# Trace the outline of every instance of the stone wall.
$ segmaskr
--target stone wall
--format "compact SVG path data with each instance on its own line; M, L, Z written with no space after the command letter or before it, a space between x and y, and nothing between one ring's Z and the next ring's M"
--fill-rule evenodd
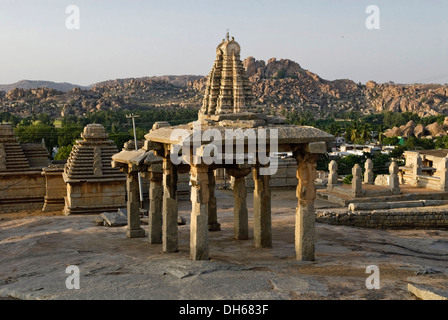
M318 212L315 221L335 225L343 225L357 227L388 229L448 229L448 208L431 207L433 208L408 208L388 210L360 211L356 212L344 211L326 211Z
M67 195L65 198L65 207L64 212L66 215L71 214L88 214L101 213L107 211L115 211L119 208L124 208L126 205L126 189L123 181L109 181L99 180L96 182L92 181L80 183L67 183Z
M16 172L2 172L0 175L0 213L5 212L12 212L26 210L40 210L44 204L45 190L45 177L41 176L41 171L27 170L28 171Z
M67 194L67 188L62 176L64 168L64 164L52 164L47 167L43 169L42 174L45 178L46 182L46 190L45 201L44 205L42 209L43 212L60 211L64 209L65 200L64 199Z
M297 188L298 183L297 172L297 161L292 158L278 158L278 168L276 173L270 177L269 181L269 185L272 189L293 188ZM254 189L254 182L253 177L251 172L246 178L246 184L247 188Z

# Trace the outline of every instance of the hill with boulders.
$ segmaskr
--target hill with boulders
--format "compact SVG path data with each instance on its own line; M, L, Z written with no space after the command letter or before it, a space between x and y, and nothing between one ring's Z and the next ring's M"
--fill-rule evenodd
M379 84L371 80L364 85L348 79L326 80L291 60L271 58L267 62L249 57L243 61L259 109L266 112L295 111L313 113L316 118L336 117L345 111L356 111L366 115L385 111L402 112L409 111L423 117L435 115L448 114L448 85L432 84L420 84L404 85L391 83ZM55 117L70 115L82 116L87 112L96 112L102 110L132 109L169 106L188 107L199 109L208 77L193 75L168 76L129 78L104 81L87 87L53 86L48 82L37 88L31 83L19 85L3 85L0 90L0 110L23 116L35 113L47 113ZM435 126L424 130L441 131ZM413 130L419 132L423 129L417 126ZM409 128L403 133L408 134Z

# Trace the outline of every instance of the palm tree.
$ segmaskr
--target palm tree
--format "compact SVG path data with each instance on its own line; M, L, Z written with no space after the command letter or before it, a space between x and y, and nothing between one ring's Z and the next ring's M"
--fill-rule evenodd
M366 123L365 124L364 123L360 129L359 139L364 143L367 141L369 141L372 139L371 128L370 124Z

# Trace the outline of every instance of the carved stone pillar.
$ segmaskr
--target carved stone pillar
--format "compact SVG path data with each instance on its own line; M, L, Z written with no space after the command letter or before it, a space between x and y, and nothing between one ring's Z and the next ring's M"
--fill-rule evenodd
M399 194L400 192L399 179L398 175L399 169L396 163L397 162L392 162L389 167L389 171L390 175L389 178L389 187L393 194Z
M296 156L298 164L297 171L298 185L297 190L298 206L296 210L295 237L295 247L297 260L313 261L315 257L315 217L314 202L316 195L314 183L316 176L316 162L318 158L317 154L304 153Z
M234 201L234 235L235 239L240 240L246 240L249 238L248 213L246 201L247 197L246 182L245 177L235 177L233 189Z
M140 208L139 193L138 172L130 169L127 175L126 187L127 193L127 217L128 221L127 230L127 237L132 238L145 237L145 231L141 228L140 223Z
M167 253L178 251L178 226L177 222L178 214L177 191L177 170L170 161L170 158L163 158L163 206L162 210L163 214L162 240L163 246L163 251Z
M209 190L209 198L208 219L209 231L220 231L221 227L219 223L218 224L217 213L217 206L215 194L215 189L216 185L214 171L213 169L209 168L208 172Z
M250 167L243 166L242 168L232 169L227 170L231 176L233 180L234 209L234 238L238 240L247 240L249 237L248 216L247 201L247 196L246 181L245 177L252 171Z
M336 161L335 160L331 160L329 164L329 172L327 188L330 189L334 188L333 187L338 185L338 175L337 170L338 172L338 166Z
M441 167L440 184L440 190L443 191L448 191L448 157L446 157L442 159Z
M352 170L352 176L353 174L352 183L352 195L355 197L361 196L362 194L362 170L359 164L355 164L355 165Z
M163 188L162 184L163 176L163 169L161 164L153 164L150 169L148 173L150 183L149 194L150 201L149 205L148 220L148 240L150 244L158 244L162 243L162 228L163 220L162 216L163 198Z
M207 166L191 166L190 173L192 210L191 214L190 237L190 258L193 260L208 260L209 258L208 236L209 206L209 199L210 195L209 190L209 176L208 172L209 170Z
M374 182L373 163L371 159L367 159L367 160L365 163L365 164L364 183L373 185L374 183Z
M255 185L254 192L253 208L254 216L254 242L256 248L268 247L272 247L271 215L271 194L269 184L270 175L260 175L260 168L256 166L253 170L253 177Z

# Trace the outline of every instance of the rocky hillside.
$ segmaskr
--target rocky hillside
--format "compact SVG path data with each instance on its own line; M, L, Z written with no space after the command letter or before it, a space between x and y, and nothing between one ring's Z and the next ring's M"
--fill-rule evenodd
M286 59L272 58L266 62L249 56L243 62L249 79L252 84L255 98L260 110L271 112L286 110L311 111L317 117L325 117L339 114L343 111L358 111L364 113L372 113L384 111L413 112L422 117L431 115L448 114L448 85L430 84L399 85L391 83L380 84L370 81L363 85L344 79L331 81L323 79L316 74L303 68L296 62ZM3 86L4 90L0 89L0 111L6 111L19 115L45 112L54 116L79 115L100 110L107 110L144 108L150 106L175 106L199 108L207 80L207 77L192 75L118 79L101 82L87 88L73 87L67 91L68 87L53 88L41 83L43 88L26 88L25 84L18 86Z
M419 114L420 117L431 115L448 114L448 85L428 84L400 85L390 84L378 84L372 81L368 81L365 87L365 97L368 104L377 112L385 111L402 112L408 111Z
M170 106L189 107L199 108L201 98L200 94L191 88L187 87L187 82L196 80L202 76L166 76L162 77L152 77L111 80L95 84L90 89L84 90L77 87L66 92L46 88L30 89L23 89L15 88L6 93L0 91L0 111L6 111L21 116L25 116L35 113L47 113L55 117L70 115L81 116L87 112L95 112L101 110L117 110L123 108L132 110L141 108Z
M292 60L271 58L267 63L249 56L243 62L250 80L253 86L253 91L259 106L263 109L311 111L318 116L324 117L330 114L336 114L342 111L359 111L363 113L372 113L386 111L402 112L409 111L417 114L421 117L442 114L448 114L448 86L433 84L429 85L417 84L413 85L379 84L369 80L366 85L356 84L353 80L343 79L330 81L323 79L317 75L303 68ZM196 90L202 92L206 84L206 77L188 84Z
M0 91L8 92L14 89L27 89L46 88L53 89L64 92L72 90L76 87L83 89L88 89L88 86L82 86L74 84L63 82L65 83L59 83L48 81L43 81L37 80L39 81L27 80L22 80L12 84L0 85Z

